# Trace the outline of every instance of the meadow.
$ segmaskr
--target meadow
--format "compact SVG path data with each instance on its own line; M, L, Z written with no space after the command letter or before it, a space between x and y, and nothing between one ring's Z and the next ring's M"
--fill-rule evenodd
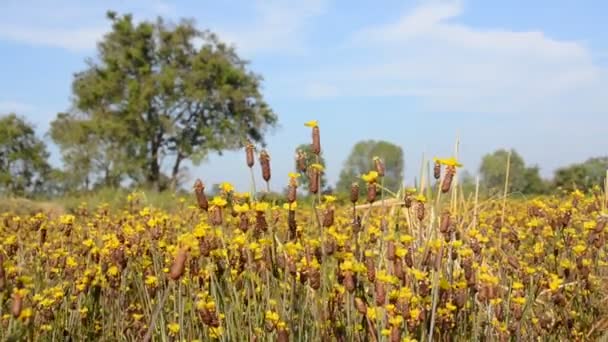
M195 183L190 197L175 197L173 210L159 209L138 192L128 193L121 208L102 204L90 209L85 204L71 212L54 215L5 212L0 215L0 340L13 341L89 340L116 341L455 341L608 340L608 264L607 259L608 181L587 192L572 191L533 198L511 198L507 191L496 197L481 197L478 190L466 195L458 183L457 150L453 157L435 160L432 168L422 167L420 184L394 192L383 187L384 162L374 159L373 168L353 183L350 195L322 195L320 182L323 165L296 160L296 170L288 175L277 175L289 179L288 190L282 200L267 200L262 192L241 192L226 181L217 196L208 196L203 177ZM271 180L271 163L290 163L294 161L270 160L268 153L246 146L243 165ZM311 152L318 155L321 149L319 126L311 121ZM309 180L307 189L299 185L303 176Z

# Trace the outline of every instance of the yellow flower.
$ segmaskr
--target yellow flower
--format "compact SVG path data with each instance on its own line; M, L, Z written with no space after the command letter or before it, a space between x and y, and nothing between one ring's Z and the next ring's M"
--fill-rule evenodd
M237 204L234 205L233 208L236 213L244 213L249 211L250 209L249 205L246 203L245 203L241 205Z
M289 178L292 179L296 179L302 176L301 175L300 173L289 172L288 175Z
M291 203L285 203L283 204L283 208L286 210L295 210L297 207L297 202L292 202L294 203L289 204Z
M366 174L362 175L361 177L364 181L368 183L372 183L376 182L379 176L378 172L376 171L371 171Z
M255 204L255 210L259 212L263 212L269 209L269 204L265 202L259 202Z
M314 163L310 165L310 167L318 171L322 171L324 170L324 166L318 163Z
M223 192L228 193L232 192L234 191L234 187L231 183L227 182L223 182L220 184L220 188Z
M336 197L331 195L324 195L325 202L328 203L332 203L336 201Z
M178 334L180 330L180 325L177 323L170 323L167 325L167 329L169 330L170 335L174 336Z
M30 318L33 314L33 310L30 308L26 308L22 310L19 316L19 319L22 320L26 320Z
M442 158L434 158L433 160L438 163L443 165L457 167L462 167L462 164L457 161L454 157L449 157L451 158L440 159Z
M306 121L305 126L313 128L316 127L318 127L318 120L312 120L307 122Z
M227 205L227 201L223 198L219 196L215 196L211 202L209 203L212 205L219 207L223 207Z
M157 277L152 275L148 275L145 280L145 284L152 287L156 287L158 281Z

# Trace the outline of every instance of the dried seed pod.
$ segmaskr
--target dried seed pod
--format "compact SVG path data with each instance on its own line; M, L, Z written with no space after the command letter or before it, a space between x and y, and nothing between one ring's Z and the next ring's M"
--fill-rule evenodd
M288 187L287 195L287 199L288 203L292 203L296 201L297 191L297 185L293 184L289 184Z
M373 203L376 199L377 195L377 187L376 183L372 182L367 184L367 200L369 203Z
M21 295L17 293L14 293L12 297L11 313L13 317L18 318L20 315L22 311L23 303L23 299Z
M296 153L296 168L299 172L304 173L305 173L307 169L306 154L305 152L299 149L298 149Z
M441 164L438 162L440 161L435 161L433 171L434 178L437 180L439 180L441 176Z
M367 306L364 301L360 298L355 296L354 303L357 310L360 314L365 315L367 314Z
M254 164L254 156L255 148L253 144L252 143L248 143L246 146L246 163L249 168L252 168Z
M289 342L289 332L285 326L284 328L277 329L277 342Z
M308 172L309 178L309 189L310 193L315 194L317 194L319 190L320 176L320 172L318 169L311 167Z
M352 271L345 271L343 275L344 276L343 280L343 284L348 292L351 293L355 290L356 286L356 277Z
M397 342L401 341L401 330L398 326L394 326L391 328L390 335L390 342Z
M441 221L439 229L442 234L446 234L449 232L451 221L451 219L449 211L445 210L447 211L444 211L441 217Z
M416 212L418 220L421 221L425 218L425 207L424 203L419 201L417 204L416 208Z
M170 269L169 277L173 280L179 280L184 273L187 257L187 249L185 248L181 248L178 252Z
M449 166L448 166L446 170L446 174L444 178L441 186L441 190L443 193L447 193L449 191L456 172L456 167L451 165Z
M384 163L381 158L377 157L374 157L373 159L375 167L376 172L377 172L379 177L384 177L385 173L385 167Z
M210 220L212 225L217 226L221 225L223 222L222 208L217 206L213 206L211 209Z
M259 231L263 231L263 232L267 231L268 226L265 217L265 213L261 211L257 211L259 212L256 212L256 230Z
M389 240L387 243L387 247L386 254L387 259L391 261L394 261L396 257L396 248L395 243L393 240Z
M247 213L244 212L240 214L239 229L244 232L245 232L248 230L249 226L249 218L247 214Z
M334 223L334 209L330 207L331 208L327 208L324 213L323 218L322 226L326 228L331 227Z
M320 136L320 131L318 126L314 126L312 129L312 140L311 149L314 154L319 155L321 151Z
M262 150L260 154L259 159L262 171L262 177L267 183L271 178L270 156L266 150Z
M376 280L375 285L375 301L377 306L383 306L386 302L386 289L384 284L382 281Z
M355 205L359 198L359 184L356 182L355 182L351 184L350 201Z
M372 257L366 257L365 260L365 264L367 272L367 277L369 282L372 283L376 280L376 276L375 267L374 261Z
M315 268L311 268L309 272L309 283L311 287L312 288L316 290L320 289L321 277L320 270Z
M399 279L403 279L405 275L403 268L403 262L399 259L395 259L393 262L393 275Z
M204 185L200 179L195 180L194 188L198 204L200 209L207 211L209 206L208 201L204 192Z
M404 206L408 209L412 207L413 199L413 197L409 192L406 192L405 196L404 194Z

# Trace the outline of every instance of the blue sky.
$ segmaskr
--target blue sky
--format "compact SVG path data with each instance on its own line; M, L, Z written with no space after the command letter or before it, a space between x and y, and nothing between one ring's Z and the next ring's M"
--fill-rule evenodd
M309 141L309 130L302 125L306 120L319 119L329 181L336 182L341 167L353 144L362 139L385 139L403 147L406 161L406 179L411 180L417 174L422 156L451 156L456 138L461 140L461 158L466 168L474 173L483 154L502 147L513 147L523 155L527 163L539 165L544 176L550 176L555 168L608 152L608 24L602 16L608 13L608 1L386 1L382 2L322 0L300 1L182 1L154 0L150 1L2 0L0 6L0 113L12 111L27 117L43 136L56 113L69 109L71 76L84 68L86 58L95 56L95 44L110 27L104 13L109 9L133 13L137 20L152 19L159 15L176 21L183 17L195 19L199 28L207 28L218 33L221 39L235 44L240 55L251 61L250 68L264 76L264 96L279 115L279 127L267 136L267 142L273 161L273 189L284 187L291 166L294 146ZM202 166L189 168L190 178L200 177L209 184L225 180L247 188L249 175L241 152L227 152L223 156L211 155ZM54 164L61 163L56 149L52 148Z

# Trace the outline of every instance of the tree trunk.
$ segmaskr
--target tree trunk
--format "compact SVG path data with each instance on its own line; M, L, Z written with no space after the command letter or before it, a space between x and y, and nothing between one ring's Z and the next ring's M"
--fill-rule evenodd
M157 191L161 191L160 176L160 165L158 159L158 153L160 148L159 135L160 134L156 134L152 139L150 152L151 152L148 169L147 182L149 187Z
M184 156L180 153L178 153L172 170L171 181L171 185L170 183L171 190L175 190L177 186L177 179L181 162L184 158Z

